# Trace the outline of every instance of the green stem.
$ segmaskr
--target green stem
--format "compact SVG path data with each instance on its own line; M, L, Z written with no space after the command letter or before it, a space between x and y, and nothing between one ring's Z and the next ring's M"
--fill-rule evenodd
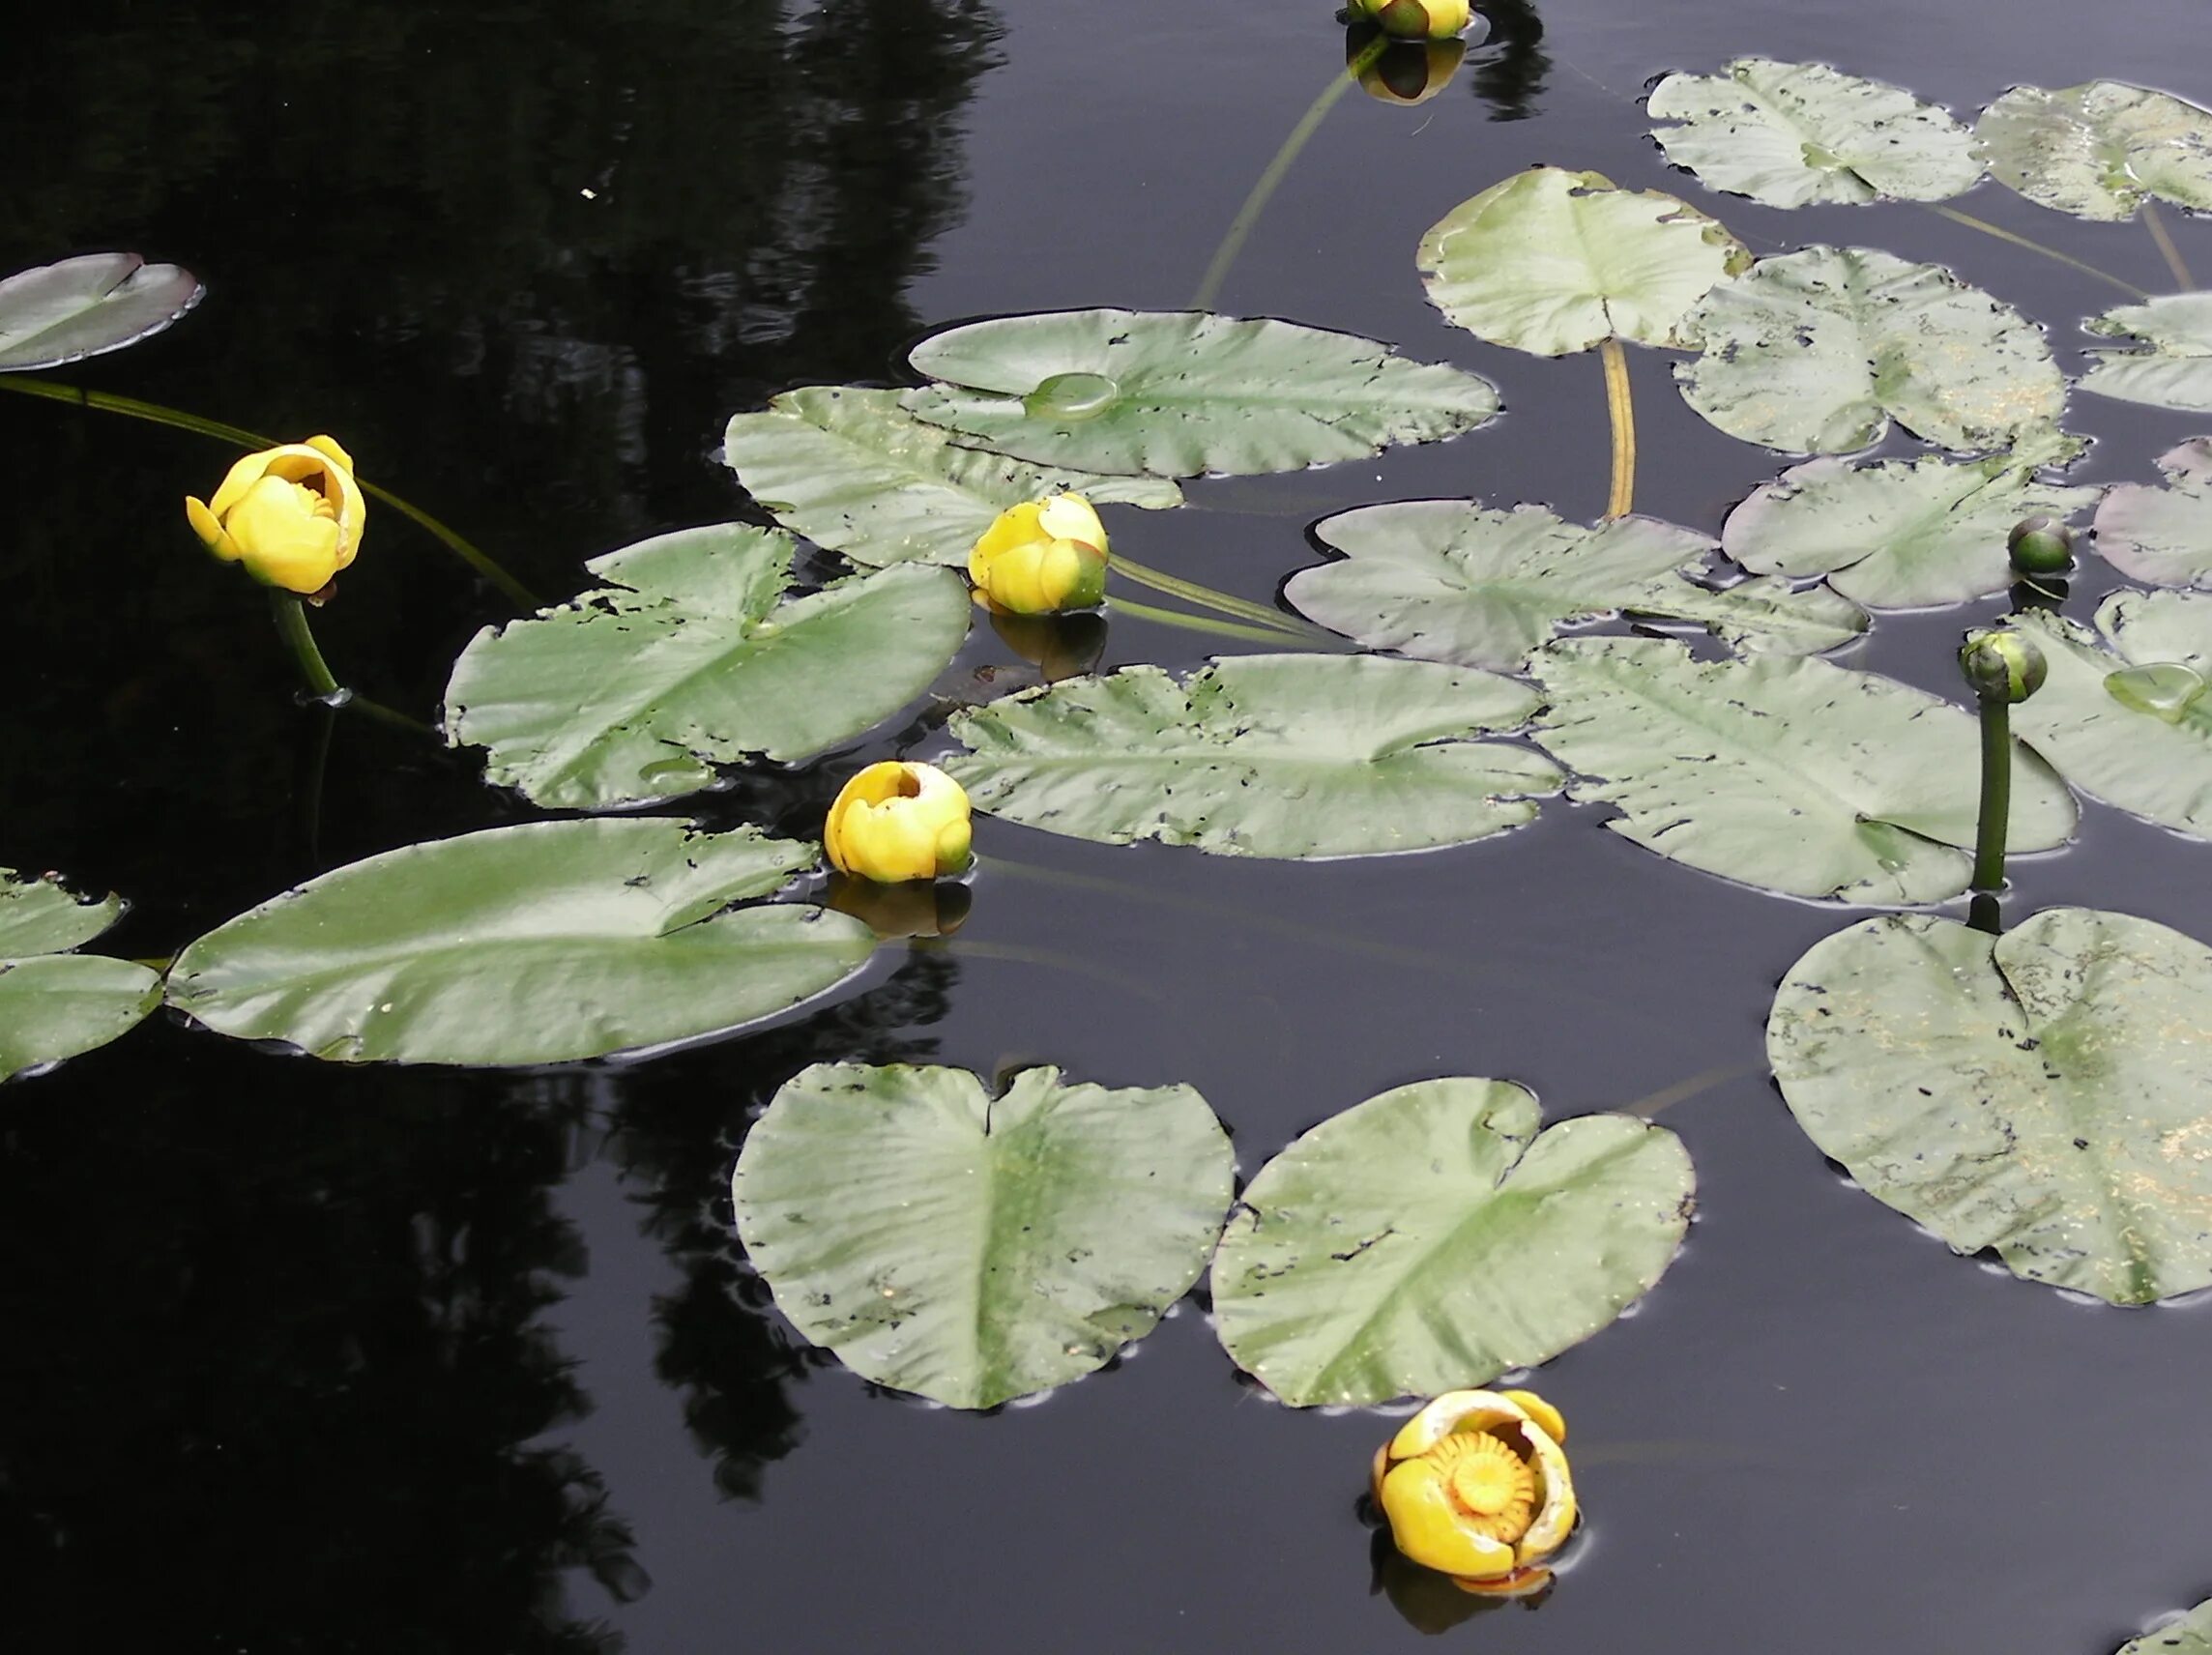
M285 589L270 589L272 611L278 632L294 655L308 692L317 699L336 704L334 699L343 690L326 662L308 625L301 596Z
M1247 624L1230 620L1214 620L1157 607L1123 597L1116 597L1111 604L1114 612L1164 625L1214 635L1237 638L1281 646L1289 636L1279 628Z
M18 374L0 374L0 389L137 419L211 437L252 451L280 446L276 440L232 425L151 402L65 385ZM431 534L472 568L518 603L529 608L539 607L539 599L486 554L439 520L380 486L357 478L364 492L396 510Z
M2008 702L2001 696L1980 696L1982 776L1979 819L1971 885L1974 891L1998 892L2004 888L2007 837L2009 824L2012 758Z
M1212 308L1229 273L1279 185L1334 105L1389 46L1389 37L1379 35L1327 85L1291 131L1251 190L1218 247L1192 300L1190 309L1205 310Z
M1288 637L1306 641L1334 636L1259 603L1235 596L1131 561L1117 551L1109 556L1109 567L1130 580L1196 606L1243 620Z
M1943 218L2009 244L2037 253L2102 280L2139 299L2151 298L2149 291L2091 264L1978 218L1946 206L1932 205L1929 210Z
M2143 220L2167 264L2182 291L2195 290L2196 283L2189 268L2154 202L2146 199L2142 211Z

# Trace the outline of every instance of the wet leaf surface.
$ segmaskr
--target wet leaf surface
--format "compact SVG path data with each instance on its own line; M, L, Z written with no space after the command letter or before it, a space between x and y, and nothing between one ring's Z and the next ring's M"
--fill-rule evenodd
M2041 205L2086 218L2120 219L2132 217L2144 202L2155 198L2197 210L2212 209L2212 112L2165 93L2110 81L2095 81L2055 91L2018 86L1988 106L1975 129L1994 178Z
M2212 588L2212 438L2197 438L2168 451L2157 463L2168 480L2165 488L2136 483L2118 483L2106 492L2095 518L2097 552L2132 579L2161 586Z
M86 899L71 891L54 878L30 876L0 868L0 959L63 952L93 940L112 926L121 915L125 905L119 896Z
M2092 334L2134 340L2139 348L2100 350L2080 383L2082 389L2126 401L2189 412L2212 412L2212 291L2156 297L2142 304L2118 306L2084 325Z
M0 1082L93 1050L130 1031L161 1002L161 979L156 972L132 962L98 956L58 953L0 961Z

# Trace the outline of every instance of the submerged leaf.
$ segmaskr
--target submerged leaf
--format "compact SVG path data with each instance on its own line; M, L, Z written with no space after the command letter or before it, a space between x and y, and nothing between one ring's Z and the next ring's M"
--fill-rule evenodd
M2157 461L2169 485L2165 488L2134 483L2116 484L2106 493L2094 519L2098 553L2131 578L2158 585L2212 588L2212 438L2197 438L2168 451Z
M1795 592L1787 581L1754 580L1720 589L1701 582L1713 574L1710 538L1653 519L1626 516L1585 530L1532 505L1499 512L1460 501L1420 501L1363 508L1324 519L1314 532L1345 558L1292 576L1284 595L1305 615L1366 645L1430 660L1513 671L1561 625L1625 611L1701 624L1741 649L1781 653L1818 653L1848 643L1866 626L1864 613L1823 587Z
M1484 423L1499 411L1494 386L1455 367L1409 362L1374 340L1271 319L1242 320L1203 313L1095 309L1011 316L957 328L925 339L910 353L914 368L942 382L905 393L905 409L994 451L1036 463L1165 478L1275 472L1371 455L1386 446L1449 438Z
M1610 336L1655 346L1682 347L1694 342L1685 319L1715 283L1750 264L1750 253L1718 222L1670 194L1619 189L1598 173L1536 167L1508 179L1461 204L1424 235L1416 257L1432 302L1455 324L1489 341L1547 357L1588 350Z
M1732 61L1717 75L1670 74L1649 93L1648 113L1657 120L1683 123L1653 131L1671 162L1691 171L1706 186L1788 209L1811 203L1862 203L1887 198L1928 201L1947 199L1974 187L1983 171L1971 133L1941 109L1894 85L1845 73L1819 63L1786 63L1749 56Z
M764 412L738 414L728 423L722 456L743 486L784 526L862 565L881 566L909 561L965 568L973 544L1005 508L1062 491L1080 491L1094 505L1124 503L1154 509L1179 506L1182 493L1172 480L1150 478L1112 478L1091 473L1039 467L955 443L948 432L905 413L897 391L811 386L781 393Z
M1975 131L1994 177L2032 201L2087 219L2130 218L2146 200L2157 198L2197 210L2212 210L2212 112L2164 93L2110 81L2096 81L2057 91L2023 86L2011 90L1985 109Z
M2133 350L2103 349L2093 353L2097 360L2080 381L2082 388L2117 399L2189 412L2212 412L2212 291L2156 297L2141 304L2116 307L2084 325L2089 333L2111 337L2134 337L2147 348Z
M1303 858L1382 854L1470 842L1525 824L1560 778L1549 762L1523 748L1471 739L1523 724L1538 705L1527 687L1483 672L1368 657L1283 654L1224 658L1181 683L1158 668L1139 666L1007 697L953 718L950 731L972 750L944 762L980 810L1051 831L1118 845L1150 838L1227 855Z
M156 972L132 962L97 956L54 953L23 958L0 958L0 1081L82 1054L112 1041L137 1025L161 1002L161 979Z
M715 779L711 767L761 754L782 761L801 761L850 740L904 708L949 663L967 633L970 607L965 581L947 570L912 565L841 580L809 596L787 597L793 543L782 532L734 524L662 535L593 561L586 567L611 585L539 616L480 632L456 661L445 701L449 740L490 748L486 776L548 806L601 810L692 793Z
M8 869L0 869L0 960L63 952L87 943L111 927L122 915L125 905L120 897L84 898L71 892L55 877L28 878Z
M1978 731L1972 714L1899 682L1809 659L1696 660L1681 645L1666 640L1567 639L1537 653L1532 671L1552 703L1534 738L1576 774L1568 797L1621 809L1606 827L1659 855L1739 882L1791 894L1866 903L1926 903L1946 900L1967 889L1977 815ZM2025 751L2015 751L2010 840L2017 851L2048 849L2066 842L2077 823L2073 799L2050 769Z
M1868 1191L1967 1254L1992 1248L2017 1275L2133 1305L2212 1285L2212 949L2163 925L2122 915L2063 907L2039 913L2002 938L1930 915L1892 915L1865 921L1819 943L1790 969L1776 996L1767 1030L1768 1056L1789 1105L1813 1141Z
M0 280L0 372L44 369L115 350L160 333L197 305L205 291L191 273L174 265L146 263L138 254L98 252L23 271Z
M2097 500L2098 490L2041 481L2033 465L2007 453L1965 463L1935 456L1856 466L1836 458L1819 458L1798 466L1753 493L1730 514L1721 542L1728 555L1748 568L1798 577L1827 573L1835 590L1874 608L1914 608L1953 603L2005 590L2015 578L2007 548L2008 532L2021 518L2040 512L2063 520Z
M1117 1090L1062 1081L1057 1068L1027 1069L994 1101L975 1074L952 1068L820 1063L788 1082L748 1135L732 1181L737 1226L747 1253L794 1326L868 1379L960 1408L986 1408L1090 1374L1151 1327L1203 1271L1233 1192L1233 1156L1221 1124L1190 1087Z
M1536 1098L1512 1083L1454 1077L1396 1088L1329 1119L1291 1144L1251 1180L1231 1219L1213 1266L1212 1291L1218 1337L1236 1362L1291 1406L1368 1405L1484 1384L1507 1370L1537 1365L1602 1329L1653 1287L1672 1262L1686 1231L1695 1184L1689 1157L1673 1132L1622 1114L1585 1116L1542 1129Z
M232 1037L283 1041L324 1060L483 1065L541 1064L631 1051L720 1031L785 1010L835 985L866 964L875 940L868 926L844 915L794 904L734 909L732 904L768 894L817 864L814 846L768 838L750 827L713 835L669 819L600 819L534 823L407 847L329 872L235 918L187 947L171 971L169 1000L204 1025Z
M2212 1655L2212 1601L2199 1606L2182 1618L2129 1642L2116 1655Z

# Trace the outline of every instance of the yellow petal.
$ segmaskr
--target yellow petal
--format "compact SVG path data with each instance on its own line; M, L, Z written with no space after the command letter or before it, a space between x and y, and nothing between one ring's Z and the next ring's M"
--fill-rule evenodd
M935 877L936 870L935 834L929 824L895 798L879 805L857 805L845 822L845 837L855 872L886 884Z
M354 463L349 453L330 436L321 434L306 439L304 446L315 449L324 454L349 475L354 471Z
M899 794L908 767L899 761L883 761L866 767L848 779L839 792L827 814L823 834L824 850L838 871L855 872L845 841L845 822L856 806L879 802Z
M1477 1389L1443 1393L1422 1408L1392 1439L1387 1450L1393 1461L1412 1459L1457 1429L1477 1430L1528 1418L1521 1407L1500 1394Z
M1399 1551L1413 1561L1458 1578L1482 1579L1509 1574L1517 1562L1514 1548L1467 1528L1449 1499L1442 1475L1432 1462L1413 1459L1395 1466L1383 1479L1380 1500Z
M1071 491L1048 498L1039 508L1037 524L1043 535L1053 539L1079 541L1104 553L1108 545L1105 530L1093 508L1085 496Z
M1505 1399L1518 1405L1535 1424L1541 1428L1556 1443L1563 1444L1567 1436L1565 1421L1557 1409L1536 1394L1527 1390L1513 1389L1498 1393Z
M975 544L970 557L970 576L979 584L984 583L990 564L1008 551L1039 540L1038 519L1042 508L1040 502L1024 502L1002 511Z
M266 475L270 461L281 450L270 450L247 455L233 463L209 502L210 510L219 520L225 518L250 488Z
M300 485L270 475L253 484L222 522L247 570L264 582L308 595L327 586L340 567L338 523L313 509L320 497Z
M1543 1499L1536 1516L1518 1545L1517 1559L1525 1565L1543 1561L1560 1549L1573 1532L1579 1512L1567 1458L1562 1448L1539 1426L1524 1426L1522 1436L1533 1450Z
M210 508L197 498L188 497L186 501L188 519L194 532L218 557L235 562L240 554Z

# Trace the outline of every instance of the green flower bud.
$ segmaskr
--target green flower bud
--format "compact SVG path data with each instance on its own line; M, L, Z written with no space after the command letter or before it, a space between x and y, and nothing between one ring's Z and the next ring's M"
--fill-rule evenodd
M2047 575L2066 571L2074 562L2074 532L2061 521L2047 514L2036 514L2023 519L2010 531L2007 543L2013 568L2024 575Z
M2006 628L1982 628L1967 632L1960 656L1962 671L1979 698L2017 705L2040 689L2047 676L2047 663L2041 650L2022 633Z

